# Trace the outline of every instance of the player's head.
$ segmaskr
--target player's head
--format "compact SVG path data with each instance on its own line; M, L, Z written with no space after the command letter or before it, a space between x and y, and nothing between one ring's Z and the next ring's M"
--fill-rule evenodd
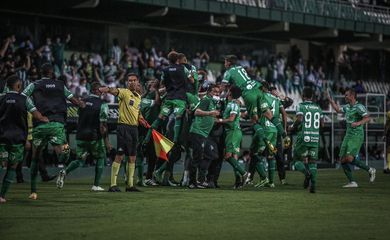
M20 78L16 75L12 75L7 78L7 86L9 89L13 91L20 92L22 88L22 82Z
M236 65L238 60L237 56L233 55L229 55L225 56L224 60L225 60L224 64L225 68L230 68L232 66Z
M185 54L181 53L178 53L178 60L180 64L187 64L187 62L188 62L186 57Z
M139 84L139 78L137 74L135 73L131 73L127 74L127 85L128 89L132 91L136 91L137 85L138 82Z
M170 63L172 64L176 64L178 60L178 53L176 51L172 51L170 52L169 52L167 56Z
M270 86L268 82L264 80L262 81L261 82L261 90L265 92L269 92Z
M228 100L237 99L241 96L241 92L240 88L236 87L237 86L232 86L229 91L228 98L230 99Z
M356 101L357 94L355 90L351 88L350 88L346 90L345 94L345 98L346 102L350 103L354 103L352 102Z
M41 66L41 73L42 77L48 78L52 78L54 75L54 68L50 63L46 63Z
M313 96L313 92L312 88L308 87L305 87L303 90L302 94L302 98L305 100L312 100Z
M277 96L278 96L278 92L276 87L274 86L270 86L269 89L269 91L272 95Z
M98 82L93 82L91 85L91 93L95 95L100 96L102 94L99 90L99 89L101 86L102 85Z
M211 96L220 96L220 87L217 85L211 85L208 90L208 94Z

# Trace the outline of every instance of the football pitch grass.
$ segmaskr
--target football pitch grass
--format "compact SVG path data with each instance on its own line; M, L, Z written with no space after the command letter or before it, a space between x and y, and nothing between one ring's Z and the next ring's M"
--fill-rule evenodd
M90 192L92 177L67 179L63 190L56 189L54 182L38 184L39 199L35 201L27 199L29 191L29 184L13 184L7 197L8 203L0 205L0 239L60 239L64 240L73 239L214 239L377 239L389 239L390 219L390 175L385 175L378 170L376 183L372 184L368 183L368 175L361 170L354 172L360 187L356 189L342 189L341 185L347 182L342 170L319 170L317 194L310 194L302 188L303 176L296 172L286 172L289 185L281 186L278 181L275 189L257 189L250 185L241 190L232 190L233 174L226 172L222 174L221 189L191 190L185 188L159 187L139 188L143 191L139 193L131 192L112 193L104 192L96 193ZM107 188L109 179L105 178L102 186ZM124 190L124 184L120 184L121 189Z

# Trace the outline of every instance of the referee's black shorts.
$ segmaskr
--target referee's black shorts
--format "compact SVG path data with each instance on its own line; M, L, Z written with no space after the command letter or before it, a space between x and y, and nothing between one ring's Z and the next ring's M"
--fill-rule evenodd
M117 149L118 155L135 156L136 156L137 145L138 141L138 126L134 126L123 124L118 124L117 127Z

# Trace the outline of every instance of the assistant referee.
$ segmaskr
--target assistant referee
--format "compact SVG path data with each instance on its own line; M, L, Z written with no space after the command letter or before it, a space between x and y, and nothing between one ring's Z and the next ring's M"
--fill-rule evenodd
M117 154L112 165L111 176L111 185L108 191L111 192L119 192L121 191L117 185L117 176L124 156L128 156L127 175L127 181L126 192L138 192L139 190L135 188L133 179L135 168L136 154L138 139L138 125L140 124L146 127L147 124L140 112L141 95L137 90L137 86L139 86L139 78L137 74L133 73L129 73L127 76L127 88L119 88L103 87L98 89L103 93L108 93L118 97L119 105L119 115L117 129Z

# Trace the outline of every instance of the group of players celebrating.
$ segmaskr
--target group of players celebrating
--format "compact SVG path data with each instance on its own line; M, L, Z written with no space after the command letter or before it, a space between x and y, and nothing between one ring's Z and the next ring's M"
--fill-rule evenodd
M82 100L77 99L71 94L62 81L54 79L53 68L50 64L44 64L41 68L41 79L32 83L22 92L20 79L15 75L7 78L7 91L0 96L0 159L7 168L3 181L0 194L0 203L6 202L5 196L15 177L15 166L23 160L24 148L28 133L27 118L29 111L33 118L32 144L33 148L31 167L31 188L30 199L37 200L37 165L43 148L50 142L61 162L68 163L70 152L64 128L67 112L67 100L79 107L79 114L76 138L76 152L77 158L60 171L56 183L58 188L62 188L67 175L84 164L85 159L90 155L96 160L95 177L91 191L105 191L100 185L107 149L111 148L108 137L108 106L101 98L102 93L117 96L119 113L117 128L117 152L111 168L111 182L108 192L121 192L116 181L122 164L125 169L126 192L140 191L134 186L158 185L185 186L191 189L200 188L216 188L223 159L231 165L236 177L235 188L240 188L252 181L256 171L261 179L255 186L273 188L278 155L292 143L286 131L295 132L297 136L293 148L293 158L295 169L304 174L304 187L312 193L316 193L317 165L320 136L320 129L323 124L322 109L313 102L313 90L308 87L304 88L302 96L303 102L298 105L295 122L288 127L284 108L291 105L291 99L278 96L277 91L265 81L261 82L255 81L250 78L243 67L237 65L237 57L233 55L226 56L224 64L226 69L222 83L214 85L201 84L201 73L192 65L188 64L184 54L172 51L168 54L169 66L163 69L161 79L148 82L142 86L137 75L131 72L127 77L127 88L109 88L93 82L90 96ZM364 139L363 125L370 120L365 107L356 101L356 94L352 89L346 91L345 98L348 104L341 107L327 95L334 110L340 113L344 113L347 121L347 130L340 151L340 156L343 169L349 181L344 187L358 187L353 178L350 165L354 165L367 171L371 182L375 180L375 169L367 167L359 158L359 151ZM250 151L250 163L248 169L238 163L243 132L240 123L243 114L250 119L253 136ZM169 155L169 161L162 161L156 157L151 135L154 128L173 140L174 146ZM177 184L172 175L174 163L181 158L182 152L186 154L185 167L181 182ZM142 161L147 158L148 168L145 175ZM285 184L285 176L281 176L281 183ZM138 182L134 183L135 168ZM241 112L244 105L247 112Z

